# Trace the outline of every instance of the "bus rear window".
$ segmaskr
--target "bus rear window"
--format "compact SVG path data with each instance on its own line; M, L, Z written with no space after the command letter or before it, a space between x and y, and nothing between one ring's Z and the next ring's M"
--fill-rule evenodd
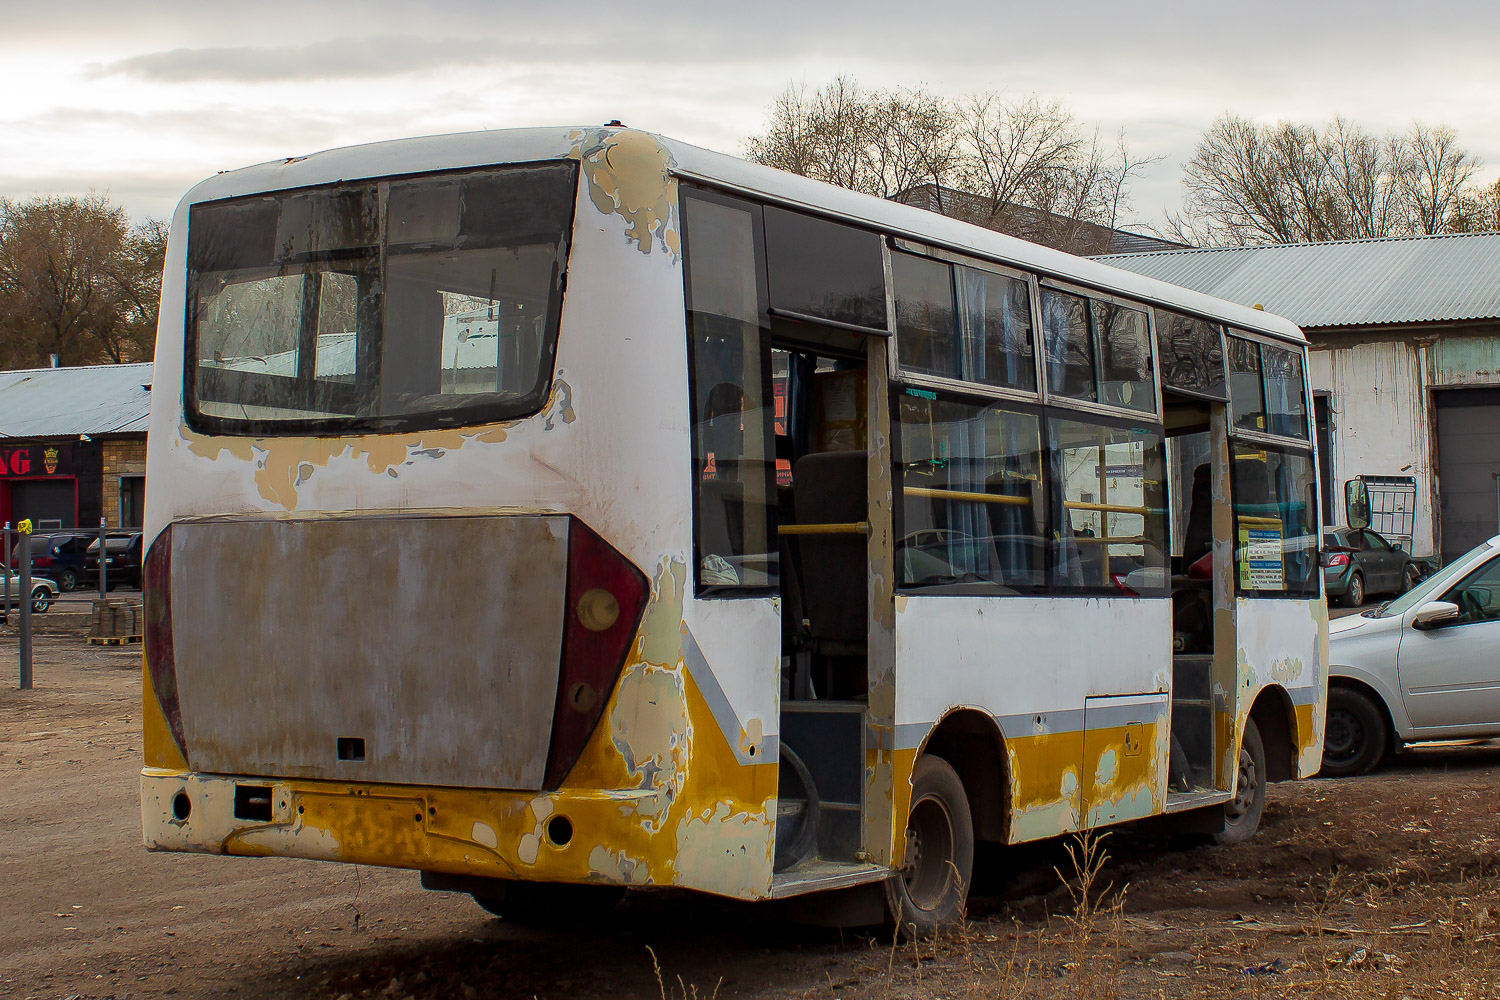
M539 411L550 387L577 179L575 164L568 162L369 181L245 197L193 206L189 228L187 409L190 423L208 432L256 434L407 430L514 419Z

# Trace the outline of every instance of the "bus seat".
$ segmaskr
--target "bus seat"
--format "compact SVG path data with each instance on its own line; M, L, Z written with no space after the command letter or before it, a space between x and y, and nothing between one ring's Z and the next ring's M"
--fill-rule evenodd
M822 642L864 644L867 634L867 540L863 534L805 535L799 537L804 603L811 639ZM800 459L794 469L796 521L800 524L854 523L867 520L868 454L864 451L815 452Z

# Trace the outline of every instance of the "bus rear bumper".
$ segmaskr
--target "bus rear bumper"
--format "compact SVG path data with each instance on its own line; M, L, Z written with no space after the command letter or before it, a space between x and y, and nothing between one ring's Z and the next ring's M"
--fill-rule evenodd
M644 819L658 812L658 793L629 790L529 793L226 776L147 768L141 772L143 839L147 850L251 856L285 856L493 878L628 885L678 885L746 899L769 897L772 823L737 824L738 843L701 870L683 869L677 831L652 829ZM716 824L705 823L697 833L707 830L711 841Z

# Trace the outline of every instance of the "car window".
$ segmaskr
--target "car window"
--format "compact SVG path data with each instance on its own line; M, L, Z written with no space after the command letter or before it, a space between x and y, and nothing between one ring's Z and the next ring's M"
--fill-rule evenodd
M1500 558L1494 558L1472 572L1455 586L1444 594L1442 600L1450 601L1458 606L1459 614L1453 625L1487 621L1500 621Z
M1374 551L1385 551L1390 548L1389 544L1382 537L1375 533L1370 531L1364 531L1362 533L1370 549Z

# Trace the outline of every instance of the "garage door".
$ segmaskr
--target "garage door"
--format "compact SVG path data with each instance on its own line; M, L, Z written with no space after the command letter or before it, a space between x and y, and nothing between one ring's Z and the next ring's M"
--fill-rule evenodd
M1500 454L1500 390L1449 390L1437 394L1438 434L1438 467L1440 510L1441 553L1445 563L1500 532Z
M42 529L53 527L75 527L76 508L75 503L75 485L72 478L60 480L19 481L11 484L11 502L12 520L16 522L29 518Z

